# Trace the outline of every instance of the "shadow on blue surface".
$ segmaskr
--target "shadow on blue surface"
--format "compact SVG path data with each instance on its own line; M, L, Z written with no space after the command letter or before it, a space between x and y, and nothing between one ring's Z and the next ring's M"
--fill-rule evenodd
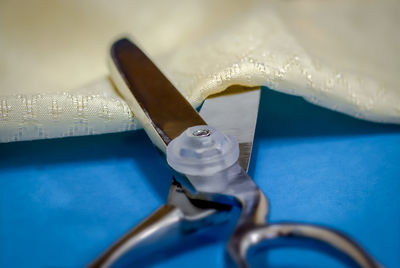
M257 127L257 136L264 138L275 138L327 136L335 136L342 135L344 136L379 133L389 133L400 132L400 127L396 125L374 123L358 119L314 105L298 97L277 92L263 87L261 98L261 103L259 112L260 118Z
M257 157L260 140L310 138L317 137L352 136L362 135L400 133L400 126L391 124L381 124L357 119L344 114L329 110L312 104L299 97L277 92L266 88L262 88L258 121L257 123L256 136L254 143L252 159L257 159ZM254 170L256 163L252 160L249 170L249 174L253 175Z

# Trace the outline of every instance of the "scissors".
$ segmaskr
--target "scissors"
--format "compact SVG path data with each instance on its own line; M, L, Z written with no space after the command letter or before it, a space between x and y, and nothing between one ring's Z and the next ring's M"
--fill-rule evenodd
M306 246L313 242L317 250L327 251L346 263L353 266L367 268L383 267L356 242L341 232L322 226L308 224L285 222L271 224L267 222L268 206L267 198L247 173L252 147L256 123L260 93L260 88L248 88L241 86L232 87L223 93L212 96L203 103L199 113L163 74L144 52L128 39L124 38L115 42L111 47L109 64L111 77L116 87L124 98L155 146L169 165L173 177L167 202L112 245L87 267L93 268L102 267L112 267L129 253L152 249L165 246L173 240L178 240L213 226L226 224L237 219L234 229L226 243L227 264L242 268L250 267L247 260L249 249L254 247L266 249L285 246ZM234 208L240 211L238 218L232 216Z

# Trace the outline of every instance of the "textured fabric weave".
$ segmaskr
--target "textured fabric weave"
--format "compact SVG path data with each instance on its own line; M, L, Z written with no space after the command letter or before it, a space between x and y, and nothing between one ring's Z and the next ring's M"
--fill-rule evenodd
M193 105L199 105L208 95L219 92L234 84L253 86L263 85L275 90L301 96L313 103L360 118L381 122L400 123L400 91L398 86L400 37L397 33L400 5L398 1L286 1L265 3L261 1L80 1L1 1L0 9L0 142L108 133L135 129L139 127L132 114L107 77L106 57L111 41L127 33L138 43Z

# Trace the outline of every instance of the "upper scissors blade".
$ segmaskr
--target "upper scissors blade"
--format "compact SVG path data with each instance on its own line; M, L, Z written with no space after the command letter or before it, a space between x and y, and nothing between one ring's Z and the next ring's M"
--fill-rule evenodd
M204 103L199 115L191 105L181 96L179 92L150 59L134 44L127 39L121 39L113 44L111 51L111 58L110 71L114 82L132 110L139 119L154 144L164 151L169 142L189 127L208 124L215 127L219 130L236 138L240 145L240 153L239 162L243 168L247 170L251 152L257 116L260 93L258 88L248 88L241 86L232 87L222 93L209 97Z
M244 170L247 171L251 155L257 119L260 96L260 87L246 87L238 85L230 87L221 93L210 96L204 102L201 109L200 114L207 124L216 128L223 133L233 136L239 143L240 152L239 157L239 163Z
M111 48L111 58L110 71L112 78L118 89L128 103L129 107L133 110L154 144L163 151L171 140L178 136L186 129L193 126L206 124L194 108L186 100L150 59L137 46L127 39L121 39L113 44Z

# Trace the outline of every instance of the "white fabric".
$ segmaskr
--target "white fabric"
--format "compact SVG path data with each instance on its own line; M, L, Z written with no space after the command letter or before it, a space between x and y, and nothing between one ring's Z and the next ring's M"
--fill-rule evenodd
M251 86L264 85L274 90L302 96L313 103L357 117L380 122L400 123L400 91L398 87L400 37L398 33L400 1L272 1L266 3L262 1L149 1L77 1L4 1L0 1L0 142L106 133L135 129L139 127L124 100L120 97L107 77L106 55L111 42L120 36L128 34L142 47L192 104L197 105L209 95L223 90L234 83Z

